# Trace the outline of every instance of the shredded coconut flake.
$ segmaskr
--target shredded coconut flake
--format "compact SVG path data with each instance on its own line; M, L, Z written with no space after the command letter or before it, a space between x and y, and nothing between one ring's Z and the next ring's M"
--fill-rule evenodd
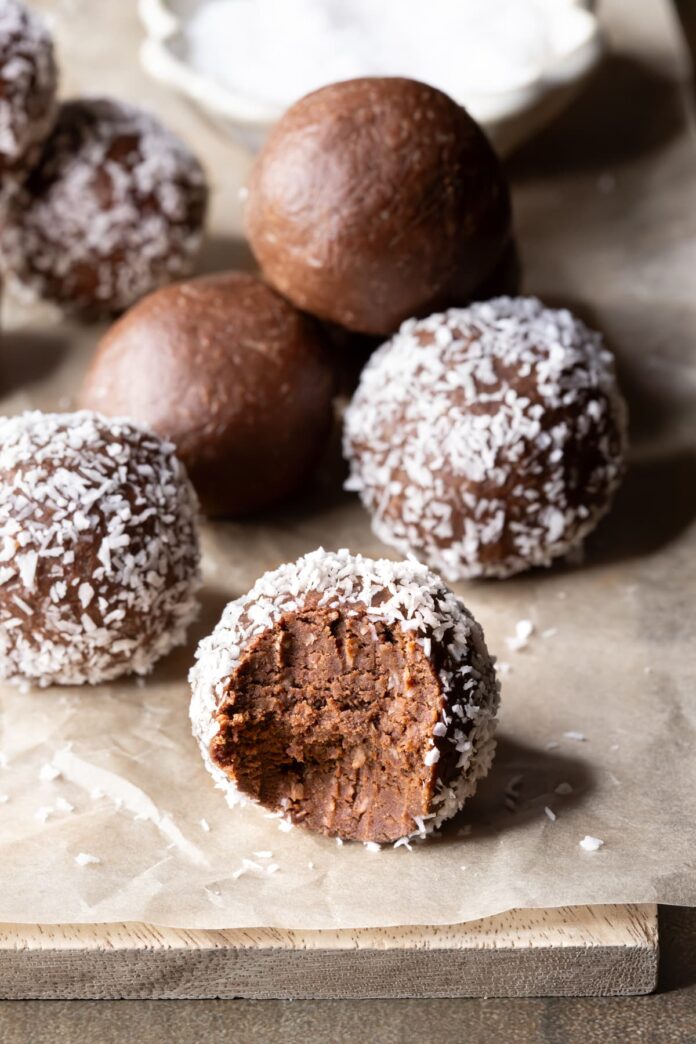
M534 624L529 620L524 619L517 621L515 635L511 637L507 637L505 640L508 647L511 651L518 651L524 648L528 645L528 641L534 630Z
M88 853L80 852L75 857L75 863L80 866L95 865L101 863L101 859L94 855Z
M599 850L604 845L604 841L598 838L588 835L586 835L579 843L580 847L585 851L592 852Z
M440 750L436 747L432 747L426 754L424 758L424 762L426 766L431 766L435 764L439 761L440 757Z
M39 778L41 781L48 782L58 779L61 775L61 771L54 765L50 763L46 763L41 768L39 772Z

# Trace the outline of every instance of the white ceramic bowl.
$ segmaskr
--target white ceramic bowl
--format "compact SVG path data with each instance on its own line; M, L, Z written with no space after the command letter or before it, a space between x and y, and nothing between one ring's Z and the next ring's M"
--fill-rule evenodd
M602 51L602 41L597 20L591 10L591 0L558 0L556 17L564 19L562 36L565 46L540 74L514 89L502 92L471 94L458 99L485 129L498 151L506 155L553 119L577 93L586 77L599 61ZM203 0L139 0L139 12L147 34L141 49L141 62L150 75L177 90L196 104L224 133L237 139L253 150L257 150L283 111L237 93L194 68L187 57L186 24Z

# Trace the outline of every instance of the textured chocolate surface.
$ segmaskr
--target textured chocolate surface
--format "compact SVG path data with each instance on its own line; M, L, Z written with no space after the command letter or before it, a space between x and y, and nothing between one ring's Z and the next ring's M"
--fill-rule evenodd
M238 515L259 510L288 496L305 481L319 458L330 427L334 378L331 361L320 329L262 281L249 274L230 272L201 278L162 289L146 298L112 327L101 341L86 378L81 399L86 406L117 416L125 414L143 422L174 442L200 497L204 511L210 515Z
M506 183L499 162L478 125L450 97L424 84L402 78L367 78L333 84L311 94L292 106L273 130L251 173L245 218L249 242L267 278L301 308L357 332L389 335L407 317L466 302L500 257L509 235L510 209Z

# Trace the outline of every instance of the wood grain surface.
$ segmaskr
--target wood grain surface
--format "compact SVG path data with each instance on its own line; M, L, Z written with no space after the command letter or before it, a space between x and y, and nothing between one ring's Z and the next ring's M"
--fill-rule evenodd
M116 998L330 998L625 995L651 992L657 977L657 911L655 905L579 907L509 912L492 918L446 927L406 927L327 932L293 932L276 930L186 931L145 925L3 926L0 930L0 995L3 999Z

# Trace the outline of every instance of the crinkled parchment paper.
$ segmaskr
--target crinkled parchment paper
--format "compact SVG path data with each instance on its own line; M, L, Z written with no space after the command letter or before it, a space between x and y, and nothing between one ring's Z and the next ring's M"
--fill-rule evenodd
M604 329L616 352L633 419L632 467L613 513L589 545L584 562L510 581L461 585L460 592L484 625L490 646L505 665L499 756L481 793L440 838L408 851L343 845L280 826L253 808L230 811L206 774L188 728L186 675L196 638L212 627L226 599L247 589L259 573L320 544L383 554L356 499L340 492L341 466L336 452L328 456L323 476L305 499L262 521L210 526L205 533L207 583L201 620L189 646L167 659L146 682L38 692L0 691L0 921L15 922L145 921L184 927L272 926L302 929L462 921L515 907L614 902L696 903L696 716L694 618L696 579L694 405L696 401L696 156L686 126L683 58L667 1L645 0L636 20L630 0L612 0L601 6L614 52L595 82L561 122L511 164L527 291L570 305ZM108 61L103 34L84 31L107 5L103 0L76 13L53 3L71 88L99 86L153 106L195 143L208 162L216 188L208 266L234 265L245 255L232 237L239 215L235 192L249 162L135 69L135 5L109 5ZM68 408L99 330L60 324L46 308L24 309L6 306L6 332L0 352L0 388L6 412L33 406ZM523 619L535 627L524 648L511 650L507 642ZM598 852L583 852L578 843L588 833L605 842ZM99 860L80 866L79 854Z

